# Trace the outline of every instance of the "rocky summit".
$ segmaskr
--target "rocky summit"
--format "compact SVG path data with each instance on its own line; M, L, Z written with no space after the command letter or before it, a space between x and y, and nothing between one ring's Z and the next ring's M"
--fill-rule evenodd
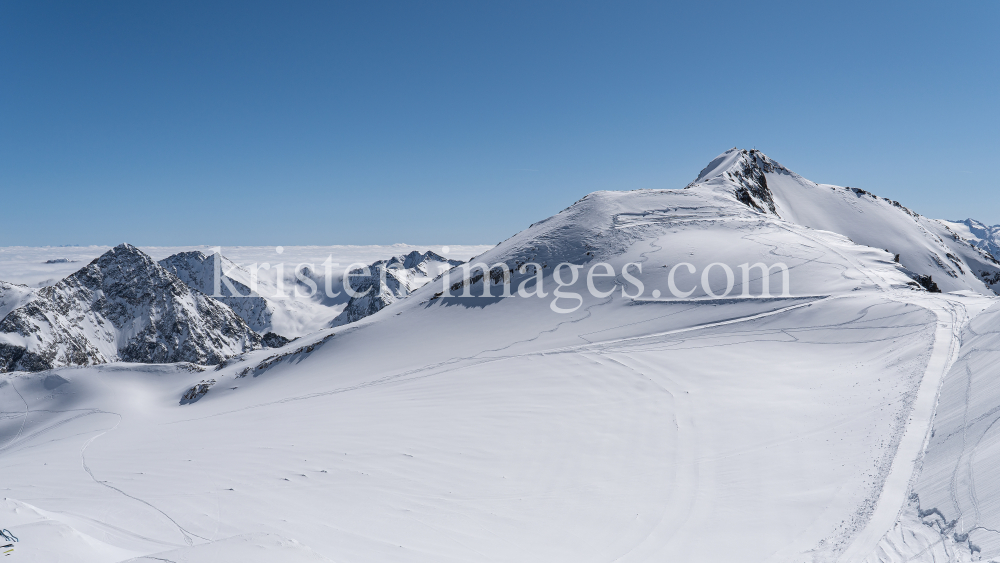
M131 245L123 244L112 249L75 273L52 286L41 288L33 299L9 312L0 323L0 371L36 371L71 365L90 365L118 361L154 363L189 362L201 364L215 364L230 356L262 347L261 337L227 306L191 288L148 256Z

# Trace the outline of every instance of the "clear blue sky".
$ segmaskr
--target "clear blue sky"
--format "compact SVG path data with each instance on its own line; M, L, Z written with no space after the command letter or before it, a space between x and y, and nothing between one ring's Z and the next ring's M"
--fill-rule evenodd
M493 244L599 189L683 188L712 157L733 146L757 148L813 181L860 187L897 200L928 216L1000 221L1000 2L733 2L277 2L54 2L2 0L0 9L0 245L185 244Z

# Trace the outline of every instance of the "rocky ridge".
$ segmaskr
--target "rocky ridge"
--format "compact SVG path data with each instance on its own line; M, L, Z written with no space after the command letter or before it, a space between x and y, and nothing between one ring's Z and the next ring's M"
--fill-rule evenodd
M895 201L856 187L842 187L812 182L796 174L759 151L733 148L714 159L686 189L690 190L707 189L734 199L753 211L816 229L835 232L846 236L856 243L886 250L899 258L898 262L907 270L934 282L943 291L971 290L991 294L1000 294L1000 263L991 252L1000 228L994 230L977 223L954 224L924 217ZM926 287L930 282L919 282ZM961 237L959 230L967 233Z
M131 245L122 244L104 254L80 270L54 285L37 290L33 299L13 309L0 320L0 371L36 371L71 365L90 365L116 361L155 363L189 362L200 364L216 364L229 356L262 347L262 337L227 306L188 286L175 275Z
M415 252L375 262L368 267L368 275L356 275L364 273L362 269L352 270L350 280L352 290L358 294L352 297L343 311L334 320L330 326L338 326L353 322L374 314L389 305L407 296L444 272L463 263L457 260L450 260L430 251L423 253Z
M263 333L267 332L271 325L274 306L264 297L258 294L253 296L250 288L231 274L244 278L249 276L244 270L227 258L218 254L207 255L200 251L190 251L176 254L159 261L160 265L175 275L188 286L227 305L255 331ZM216 296L215 279L217 266L220 277L219 292ZM219 265L215 264L218 257Z

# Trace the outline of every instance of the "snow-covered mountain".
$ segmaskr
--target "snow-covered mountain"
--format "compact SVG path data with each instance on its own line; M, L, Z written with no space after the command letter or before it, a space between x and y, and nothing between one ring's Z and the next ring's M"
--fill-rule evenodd
M116 561L337 561L531 561L759 563L957 561L999 558L996 460L998 387L994 382L998 300L969 271L970 261L920 218L866 194L808 183L757 152L724 153L689 189L593 193L473 259L487 269L464 282L458 267L352 324L317 332L279 350L254 350L237 355L207 376L172 365L111 365L0 375L0 467L5 489L0 518L21 539L17 554L37 560ZM967 272L953 278L932 259L906 261L923 253L952 253ZM910 279L917 273L971 292L929 293ZM886 243L860 244L868 228L883 233ZM500 263L512 271L510 297L499 287L506 282ZM854 228L849 238L821 226ZM765 265L744 278L739 265Z
M260 348L262 338L228 307L189 287L132 245L122 244L109 251L79 271L54 285L37 290L34 298L9 312L0 322L0 371L22 370L35 371L70 365L90 365L116 361L157 363L184 362L215 364L232 355Z
M332 292L340 294L332 297L323 295L327 285L325 268L306 268L299 274L315 283L315 294L308 298L297 296L294 292L299 289L305 294L313 292L313 288L296 286L301 280L292 280L282 291L271 277L257 278L255 294L251 293L251 274L246 268L218 254L207 255L200 251L189 251L172 255L160 261L160 265L176 275L189 286L213 298L218 288L220 297L214 297L229 306L256 331L262 334L276 334L298 337L326 326L338 326L359 320L406 296L441 272L463 263L457 260L449 260L431 251L415 251L375 262L368 266L369 275L351 275L352 290L364 295L352 297L343 290L342 272L330 268ZM215 287L216 267L220 276L219 288ZM355 268L353 273L362 273L362 268ZM220 264L214 263L218 255Z
M263 334L272 331L272 317L276 306L260 294L253 295L250 288L241 281L249 278L248 272L223 256L214 254L207 255L200 251L189 251L172 255L159 261L160 265L175 275L188 286L227 305L249 325L256 332ZM216 272L219 267L219 288L215 287ZM217 256L221 262L217 266L215 262ZM269 288L271 284L264 282Z
M351 297L344 310L331 322L330 326L339 326L360 320L373 314L411 293L426 284L439 275L464 262L447 259L431 251L422 253L413 251L407 254L376 262L368 266L368 275L363 275L363 270L359 268L351 271L350 282L352 290L359 294Z
M973 219L967 219L963 221L940 221L944 224L952 231L973 245L987 252L1000 261L1000 225L988 226L980 222Z
M23 285L13 284L2 281L0 281L0 320L13 310L25 304L36 296L36 290Z
M689 187L701 186L729 194L755 210L815 229L831 231L846 236L856 243L882 249L899 256L900 263L908 269L919 274L930 276L944 292L969 290L991 295L1000 289L1000 264L987 246L972 244L946 222L926 218L906 208L898 202L879 197L862 189L814 183L789 170L758 151L733 148L714 159Z

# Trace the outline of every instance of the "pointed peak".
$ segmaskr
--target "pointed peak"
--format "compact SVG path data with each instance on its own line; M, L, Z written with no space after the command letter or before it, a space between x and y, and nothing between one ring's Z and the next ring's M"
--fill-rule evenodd
M203 260L209 258L210 256L214 256L214 253L210 255L207 255L203 252L199 250L195 250L191 251L187 251L178 253L173 256L188 258L194 258L199 260Z
M729 172L736 172L745 175L749 169L756 169L762 172L774 172L778 171L789 172L786 168L756 149L742 149L735 147L721 154L711 161L699 174L694 183L704 182Z
M723 153L711 161L707 167L702 170L697 179L688 186L688 188L701 184L723 185L738 201L759 212L774 215L778 214L765 174L772 173L795 174L790 171L758 150L733 148Z
M149 256L133 245L126 243L122 243L109 250L96 259L94 262L107 263L105 262L126 260L138 258L143 260L152 261Z
M422 258L425 260L446 261L450 260L430 250L429 250L424 253Z
M81 272L86 270L91 267L96 267L103 270L109 268L126 268L131 269L136 267L151 268L159 267L152 258L131 244L123 243L109 250L94 260L86 267Z
M139 249L128 243L122 243L109 250L106 254L110 253L114 254L121 253L136 254L134 253L143 254Z

